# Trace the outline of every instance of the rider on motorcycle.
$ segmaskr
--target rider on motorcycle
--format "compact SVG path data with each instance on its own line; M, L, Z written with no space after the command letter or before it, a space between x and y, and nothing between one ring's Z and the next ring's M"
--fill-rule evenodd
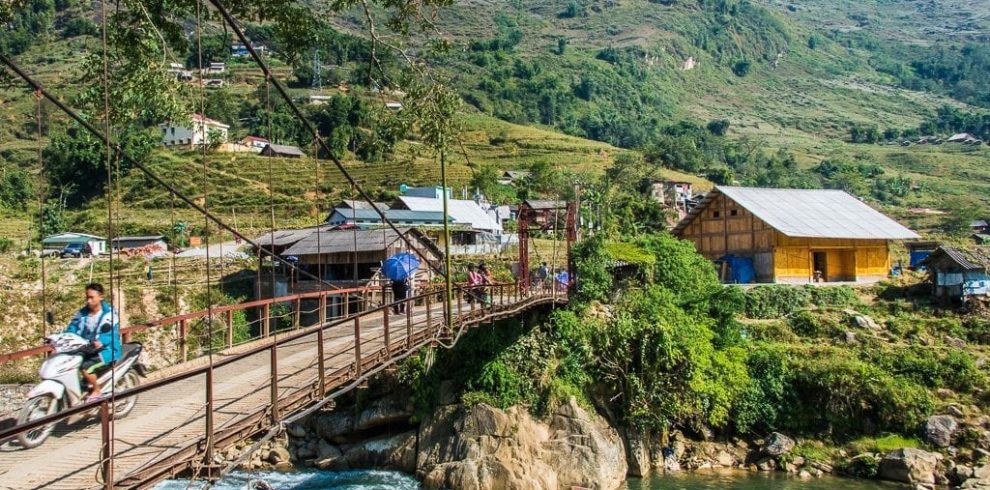
M119 321L119 317L110 304L103 300L104 292L103 286L98 283L92 283L85 286L86 304L76 314L63 333L73 333L89 341L92 348L87 351L80 369L81 375L90 384L90 392L86 400L91 400L99 397L101 391L96 373L99 368L110 365L121 357L121 341Z

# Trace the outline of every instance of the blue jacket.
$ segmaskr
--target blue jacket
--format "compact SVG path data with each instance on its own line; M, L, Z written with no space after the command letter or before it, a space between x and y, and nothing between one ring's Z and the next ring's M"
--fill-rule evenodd
M101 305L102 309L97 322L98 327L94 331L87 326L87 319L90 310L85 306L78 311L64 332L76 334L90 341L98 340L103 346L99 354L102 360L108 364L121 358L122 353L119 317L110 304L104 301Z

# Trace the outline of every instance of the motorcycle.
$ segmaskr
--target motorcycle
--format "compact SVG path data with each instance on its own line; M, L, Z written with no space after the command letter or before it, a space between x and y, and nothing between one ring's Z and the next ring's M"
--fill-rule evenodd
M91 388L81 378L79 371L85 353L92 348L90 342L75 334L62 333L46 336L45 343L52 346L54 354L44 361L39 371L42 381L29 392L27 401L19 414L18 424L24 424L85 403L84 394ZM106 396L139 386L141 377L145 376L146 368L138 359L143 347L140 343L124 343L121 358L97 373L102 395ZM51 435L56 422L18 434L18 441L23 448L30 449L39 446ZM137 403L137 396L131 396L114 401L114 418L126 417Z

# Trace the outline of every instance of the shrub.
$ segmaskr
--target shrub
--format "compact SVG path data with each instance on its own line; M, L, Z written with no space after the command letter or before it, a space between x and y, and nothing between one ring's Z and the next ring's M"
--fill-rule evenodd
M798 335L803 337L820 338L828 338L837 334L839 330L839 326L838 322L828 316L818 315L809 311L799 311L792 316L789 320L789 324L792 331Z
M12 240L6 237L0 237L0 253L7 253L11 251L13 247L14 243Z
M807 307L812 299L808 288L802 288L785 285L762 285L749 289L746 294L746 305L745 309L747 316L753 318L766 319L779 318L789 315L793 312Z
M854 289L848 286L830 286L824 287L806 286L810 292L811 300L811 304L821 307L842 307L851 306L859 304L859 299Z

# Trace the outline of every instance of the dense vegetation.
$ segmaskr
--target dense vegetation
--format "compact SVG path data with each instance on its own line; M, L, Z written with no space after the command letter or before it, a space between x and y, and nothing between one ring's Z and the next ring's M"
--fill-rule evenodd
M420 358L403 368L407 380L414 384L420 409L427 411L438 398L442 381L454 382L447 392L460 392L465 403L484 402L502 407L523 404L540 416L572 396L613 416L621 425L660 432L678 429L700 434L711 428L722 434L758 436L774 430L841 443L887 433L900 434L909 440L946 395L935 396L936 390L952 389L952 401L982 403L987 379L969 350L943 349L937 339L945 332L964 335L959 319L932 320L922 303L906 304L895 286L882 286L878 291L889 298L871 307L861 303L858 293L849 287L762 286L746 291L720 285L708 261L696 254L690 245L663 234L630 239L620 248L600 235L582 242L576 253L580 280L576 298L570 309L554 311L547 322L531 328L519 322L468 332L453 352L440 354L435 367L427 372ZM844 311L851 309L889 316L890 334L877 335L858 327ZM621 254L639 260L616 262L613 250ZM845 342L845 332L855 332L856 341ZM926 325L917 331L907 325Z

